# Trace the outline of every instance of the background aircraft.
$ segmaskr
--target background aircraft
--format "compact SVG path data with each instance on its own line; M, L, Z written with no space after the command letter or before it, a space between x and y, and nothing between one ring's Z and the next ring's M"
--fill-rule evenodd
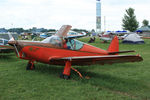
M66 36L66 37L63 38L79 38L87 35L85 34L87 33L83 32L79 33L74 31L69 31ZM41 33L39 37L41 38L45 38L44 39L48 37L49 37L49 35L45 33L42 33L42 35Z
M8 42L8 40L6 39L0 38L0 53L6 53L14 51L13 50L13 48L8 46L6 46Z
M84 32L79 33L74 31L70 31L67 33L67 37L65 38L78 38L86 36L86 33Z
M10 38L11 38L8 43L12 46L13 46L16 52L18 58L19 57L21 59L29 60L26 69L29 70L35 69L34 62L40 62L48 64L57 65L65 65L63 72L61 76L62 78L67 79L70 77L70 72L71 68L75 70L75 69L70 66L75 65L85 65L102 64L100 65L107 64L119 63L128 62L138 62L143 60L141 56L139 55L117 55L120 53L133 52L135 51L119 51L119 44L117 36L115 36L110 45L108 49L106 50L101 49L96 47L79 41L75 39L69 38L67 38L67 34L71 28L71 26L69 25L65 25L60 28L60 29L56 34L43 40L43 41L34 41L28 42L30 41L24 41L14 40L14 39L10 34Z
M113 38L113 34L111 33L107 33L109 32L102 34L101 38L100 36L101 41L102 39L105 44L107 41L111 41Z
M49 36L45 33L42 33L42 35L41 33L39 37L41 38L45 38L44 39L48 37Z
M0 45L6 45L8 42L8 40L3 38L0 38Z

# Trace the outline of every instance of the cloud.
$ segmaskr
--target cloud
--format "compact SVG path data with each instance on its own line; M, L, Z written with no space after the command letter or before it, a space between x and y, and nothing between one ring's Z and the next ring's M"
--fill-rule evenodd
M4 27L8 28L12 27L20 27L27 28L36 27L53 28L57 28L57 29L62 26L61 25L65 24L69 24L73 26L73 28L79 28L91 30L91 29L95 29L96 23L96 1L92 0L73 0L75 1L69 0L18 0L2 0L0 3L0 12L2 12L2 14L0 14L0 27ZM125 9L127 9L131 7L135 9L135 13L137 16L137 18L141 23L143 19L145 19L150 20L149 15L150 17L150 14L146 12L150 10L150 9L149 5L150 1L146 0L139 1L135 0L119 0L121 1L115 0L101 0L102 2L102 30L104 30L104 16L106 16L106 26L107 30L121 30L122 19L125 12ZM13 26L12 25L13 22Z
M102 16L106 16L106 24L107 24L106 26L107 30L122 30L122 25L121 27L122 22L122 18L123 18L125 13L127 13L124 11L130 7L134 8L135 10L135 14L137 19L140 23L141 26L141 22L145 19L149 20L150 22L150 13L148 13L146 12L150 10L150 5L149 7L150 1L146 0L139 1L135 0L119 0L121 1L115 0L107 0L103 2L102 7ZM102 28L104 27L102 24ZM102 20L104 20L103 18Z

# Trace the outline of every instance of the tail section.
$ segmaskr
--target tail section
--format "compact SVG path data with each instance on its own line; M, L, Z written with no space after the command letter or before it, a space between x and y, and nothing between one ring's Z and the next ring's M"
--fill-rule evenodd
M115 36L111 42L109 46L107 51L112 52L118 52L119 50L119 41L117 36Z

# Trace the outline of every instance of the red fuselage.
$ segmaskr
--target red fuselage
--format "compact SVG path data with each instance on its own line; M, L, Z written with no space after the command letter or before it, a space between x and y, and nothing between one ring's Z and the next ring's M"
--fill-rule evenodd
M18 44L15 45L19 45L16 47L20 49L18 50L20 55L20 58L23 59L31 60L40 62L50 64L52 64L51 59L52 58L57 58L70 57L91 56L95 56L108 55L108 52L99 48L86 44L84 44L82 48L78 50L74 50L66 49L58 47L55 46L47 43L33 42L19 42L18 40ZM10 42L9 44L11 44Z

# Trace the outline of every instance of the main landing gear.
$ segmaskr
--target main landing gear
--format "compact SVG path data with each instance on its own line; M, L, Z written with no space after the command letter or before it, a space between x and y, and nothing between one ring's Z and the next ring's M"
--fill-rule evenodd
M70 75L71 69L78 73L80 77L80 78L84 78L83 77L79 71L74 68L71 67L71 61L67 60L69 61L66 61L63 73L60 74L60 78L66 79L70 79ZM35 68L34 61L32 60L30 61L29 61L27 65L26 70L34 70Z
M66 61L63 73L60 75L60 78L66 79L70 79L70 73L71 69L78 73L80 77L80 78L84 78L83 77L80 72L76 70L76 69L71 67L71 61Z
M71 67L71 61L66 61L66 62L63 73L60 75L60 78L66 79L70 79L70 75Z
M34 62L35 61L29 61L27 65L26 70L34 70L35 69Z

